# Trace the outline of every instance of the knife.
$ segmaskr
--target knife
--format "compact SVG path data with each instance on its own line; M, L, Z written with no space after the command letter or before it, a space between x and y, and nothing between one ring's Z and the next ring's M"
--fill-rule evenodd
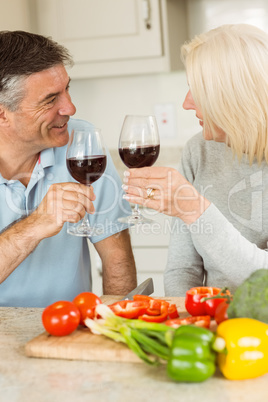
M152 278L148 278L129 293L121 300L133 300L133 296L137 294L145 295L149 295L153 293L154 291L153 279Z

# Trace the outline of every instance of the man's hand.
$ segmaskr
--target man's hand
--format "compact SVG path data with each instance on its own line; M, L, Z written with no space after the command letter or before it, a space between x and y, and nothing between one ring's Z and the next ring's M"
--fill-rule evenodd
M53 236L60 232L65 222L75 223L82 219L86 212L93 214L95 211L92 201L95 201L95 195L92 186L87 186L77 183L59 183L51 185L46 195L36 210L32 214L31 216L35 223L42 238Z
M92 203L95 199L93 188L77 183L61 183L57 184L53 184L49 189L46 195L36 210L29 216L15 223L0 234L0 283L4 281L13 271L37 246L43 239L57 234L62 228L64 222L78 222L87 212L91 214L94 213L94 207Z

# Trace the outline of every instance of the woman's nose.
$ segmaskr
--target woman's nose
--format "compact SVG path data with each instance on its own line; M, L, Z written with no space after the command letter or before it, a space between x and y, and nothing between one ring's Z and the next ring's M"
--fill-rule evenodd
M196 109L196 105L195 104L191 93L190 90L189 90L182 105L185 110L194 110Z

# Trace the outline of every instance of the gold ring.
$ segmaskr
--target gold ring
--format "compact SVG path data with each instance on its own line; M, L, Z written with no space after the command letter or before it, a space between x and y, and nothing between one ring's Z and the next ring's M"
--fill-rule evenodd
M151 188L148 188L147 191L147 198L149 199L153 199L154 195L155 189Z

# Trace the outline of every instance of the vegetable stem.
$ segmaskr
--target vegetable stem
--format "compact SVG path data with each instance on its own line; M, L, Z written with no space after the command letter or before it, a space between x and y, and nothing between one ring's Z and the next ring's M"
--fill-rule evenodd
M212 345L212 349L217 352L222 353L227 353L226 344L225 340L221 337L216 337Z
M161 345L160 343L152 338L149 337L143 333L139 331L131 329L131 336L145 348L147 352L153 355L155 355L163 359L167 360L169 355L169 348L166 346Z
M202 303L208 300L219 299L225 299L227 303L230 303L232 300L232 295L230 295L227 293L228 289L227 287L224 287L217 295L209 297L204 297L200 299L201 304Z
M86 326L90 328L93 333L98 333L106 336L118 342L121 342L126 343L126 342L123 336L119 333L113 330L105 328L104 326L100 325L95 321L91 319L87 318L84 322Z
M140 346L136 340L131 336L131 329L124 325L120 327L120 331L130 349L142 359L142 360L151 365L155 365L159 362L155 359L150 359L150 358L144 351Z

